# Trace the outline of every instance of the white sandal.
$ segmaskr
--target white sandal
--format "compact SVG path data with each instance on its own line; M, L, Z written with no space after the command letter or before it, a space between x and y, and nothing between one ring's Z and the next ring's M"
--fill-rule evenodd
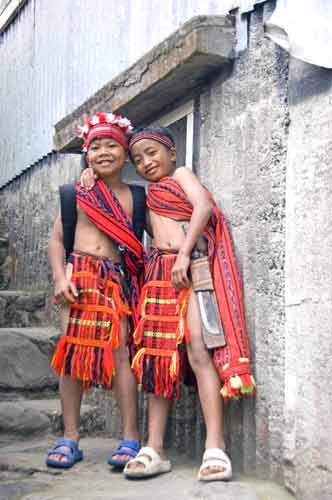
M168 460L162 460L159 454L153 449L149 447L142 447L137 456L128 462L123 471L125 477L133 478L152 477L164 473L171 471L171 462ZM144 469L131 469L129 465L134 463L144 464Z
M198 477L199 481L218 481L216 480L224 481L232 479L232 468L230 460L223 450L216 448L210 448L205 451L203 457L202 464L199 470ZM202 474L202 471L209 467L215 467L222 468L225 470L218 472L212 472L208 474Z

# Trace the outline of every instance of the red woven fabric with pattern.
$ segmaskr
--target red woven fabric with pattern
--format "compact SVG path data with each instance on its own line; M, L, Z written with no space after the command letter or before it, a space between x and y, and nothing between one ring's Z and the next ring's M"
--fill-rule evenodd
M238 399L242 396L251 395L255 392L255 384L251 372L249 356L249 346L245 318L242 281L239 274L230 230L223 215L211 197L213 205L213 214L203 234L208 242L208 254L220 316L223 325L226 341L226 346L214 350L213 354L215 365L223 381L222 394L225 400L232 398ZM150 185L147 197L147 206L155 213L177 220L190 220L192 212L192 206L188 200L186 194L176 180L170 177L166 177L160 181Z
M144 390L169 399L178 399L180 394L180 383L183 373L183 364L181 359L184 352L182 348L184 340L188 335L186 316L187 308L188 290L176 290L171 283L171 270L176 258L174 254L160 253L156 248L150 256L146 269L146 282L141 293L140 308L140 319L134 335L134 340L138 347L138 351L133 361L133 369L139 384L143 387Z
M71 279L78 292L77 300L71 305L66 335L61 337L52 360L52 367L60 376L68 375L83 382L84 389L100 385L107 389L111 389L114 372L114 366L112 350L120 346L120 321L124 316L129 315L130 311L121 287L119 272L111 260L105 258L72 253L69 260L73 267L73 273Z
M86 214L96 227L109 236L114 242L122 247L122 252L126 267L128 271L128 277L131 294L131 306L133 317L133 323L135 328L137 320L137 306L139 298L140 288L142 285L144 266L144 248L142 244L136 237L134 233L131 219L111 189L102 180L98 178L92 190L88 191L81 187L79 183L76 185L77 197L77 202L80 207Z

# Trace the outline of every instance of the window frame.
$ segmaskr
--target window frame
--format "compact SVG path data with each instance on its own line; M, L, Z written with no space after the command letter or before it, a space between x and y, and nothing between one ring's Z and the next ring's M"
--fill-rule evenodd
M191 100L175 108L171 111L163 115L157 120L150 124L153 125L159 125L163 127L167 127L180 120L186 117L186 159L185 163L192 171L193 167L193 156L194 134L194 100Z

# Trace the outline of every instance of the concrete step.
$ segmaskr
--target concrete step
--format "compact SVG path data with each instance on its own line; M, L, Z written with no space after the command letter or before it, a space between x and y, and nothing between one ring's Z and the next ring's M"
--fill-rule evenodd
M40 399L35 400L20 400L0 402L0 431L3 440L8 441L8 437L15 437L19 436L26 437L37 434L41 436L46 433L61 434L63 429L62 420L62 414L59 399ZM105 427L105 423L104 419L100 414L100 410L95 406L88 404L83 404L81 411L81 431L82 435L103 431Z
M118 442L104 436L83 438L79 444L84 453L84 460L71 469L66 471L47 469L45 465L45 453L54 443L54 437L49 436L35 440L17 440L0 449L0 498L11 500L24 497L25 500L109 500L144 500L157 498L163 500L293 500L283 487L268 481L261 481L254 478L235 476L231 482L198 483L197 478L198 464L189 462L185 457L170 454L173 467L172 471L149 480L126 480L123 475L113 471L107 466L107 459Z
M23 327L38 326L47 324L48 322L45 309L46 305L46 291L33 291L11 290L0 290L0 327Z
M12 392L37 392L57 388L57 379L50 367L50 360L60 334L55 328L39 327L32 328L0 328L0 391L5 393Z

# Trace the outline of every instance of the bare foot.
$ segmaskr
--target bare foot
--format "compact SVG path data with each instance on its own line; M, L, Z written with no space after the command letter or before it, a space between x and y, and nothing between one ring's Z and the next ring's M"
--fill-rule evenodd
M130 455L126 455L120 454L122 455L114 455L112 458L112 459L121 461L125 461L129 462L133 457ZM130 450L130 448L126 447L122 447L122 450Z
M60 454L54 453L50 455L49 456L50 459L62 462L68 462L69 460L70 459L66 456ZM72 449L70 447L66 446L61 446L57 448L57 450L66 451L72 453Z
M159 450L159 453L154 449L150 447L142 447L136 458L131 460L124 469L124 473L125 477L130 478L154 477L160 474L166 473L171 471L172 467L170 461L166 459L163 450Z
M202 464L199 471L198 479L202 481L211 481L220 480L222 481L231 479L232 475L232 468L230 460L224 451L220 448L207 448L203 456Z
M139 444L138 439L123 439L119 444L116 450L114 451L109 460L108 463L114 467L122 467L124 462L127 463L132 459L133 459L133 455L136 456L140 449L140 445ZM125 452L128 451L128 454Z
M141 462L136 462L132 460L128 462L127 469L138 471L143 470L147 467ZM167 459L164 449L154 449L159 455L162 461ZM142 457L146 457L151 464L152 459L150 455L144 453L140 453L141 458Z
M201 476L208 476L211 474L220 472L224 472L226 469L225 467L221 466L208 466L201 471Z
M47 461L54 461L60 464L61 463L65 464L72 461L73 457L75 462L76 461L75 457L75 453L79 454L78 446L78 442L79 438L77 434L75 438L71 437L72 438L65 437L57 442L54 446L51 453L49 452L47 456ZM54 464L50 464L51 466L55 466ZM60 452L66 452L65 454ZM68 456L65 455L68 454Z

